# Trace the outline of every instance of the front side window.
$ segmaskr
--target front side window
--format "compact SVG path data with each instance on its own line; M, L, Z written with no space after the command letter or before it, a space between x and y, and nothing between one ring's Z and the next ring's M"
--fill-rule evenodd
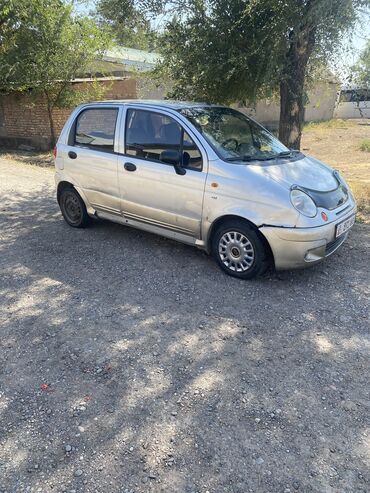
M253 159L259 160L270 159L277 155L290 151L282 143L265 129L243 114L230 108L220 107L194 107L180 110L181 114L185 116L199 131L222 159L233 161Z
M125 145L125 153L139 158L154 161L160 161L162 152L166 150L175 150L180 153L183 167L199 171L202 170L202 160L201 153L192 139L174 119L166 115L146 110L129 109L127 113L126 122Z
M93 149L109 152L113 152L114 148L114 140L118 109L108 108L95 108L82 111L77 118L75 129L75 136L74 143L78 146L89 147Z

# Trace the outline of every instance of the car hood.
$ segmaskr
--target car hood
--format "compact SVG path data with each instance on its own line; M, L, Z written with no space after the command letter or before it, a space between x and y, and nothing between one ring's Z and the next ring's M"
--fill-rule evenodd
M312 190L320 192L325 192L334 190L338 188L338 182L334 174L332 169L312 157L305 156L301 158L290 160L284 159L280 159L272 161L262 161L258 163L249 164L248 168L255 173L265 176L279 183L288 189L293 185L297 185Z

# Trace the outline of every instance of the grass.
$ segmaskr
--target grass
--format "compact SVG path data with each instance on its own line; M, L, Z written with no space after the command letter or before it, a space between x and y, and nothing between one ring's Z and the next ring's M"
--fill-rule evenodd
M357 222L363 223L370 224L370 183L363 182L357 181L349 181L349 185L356 199L357 204L358 208L358 212L356 218Z
M365 139L362 140L359 146L359 149L364 152L370 152L370 139L365 138Z
M370 224L370 161L368 152L370 141L369 137L370 123L370 119L363 119L359 120L331 120L326 122L312 123L305 125L302 140L302 148L303 152L320 160L339 170L349 184L358 204L358 213L357 218L358 222Z
M356 124L350 120L336 119L330 119L332 120L327 120L319 122L308 122L308 123L304 125L304 131L316 130L318 131L328 129L347 129L347 128L355 126Z

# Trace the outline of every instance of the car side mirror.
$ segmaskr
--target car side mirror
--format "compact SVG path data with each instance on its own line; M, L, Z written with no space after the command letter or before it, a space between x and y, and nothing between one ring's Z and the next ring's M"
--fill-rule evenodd
M168 149L161 152L160 157L160 161L169 164L173 165L175 169L175 172L180 175L184 175L186 174L186 170L181 166L181 156L180 152L176 150L172 150Z

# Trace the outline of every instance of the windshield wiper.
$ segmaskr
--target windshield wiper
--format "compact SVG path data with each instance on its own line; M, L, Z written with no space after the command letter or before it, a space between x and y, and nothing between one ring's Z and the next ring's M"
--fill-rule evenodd
M229 162L238 161L243 161L243 162L255 160L260 159L250 155L245 155L243 156L235 157L225 158L226 161L231 161Z
M283 151L279 153L278 154L276 157L291 157L296 154L301 152L298 150L290 150L288 151Z
M297 150L291 150L287 151L283 151L277 154L270 156L266 157L256 158L257 159L263 161L273 160L278 158L282 158L287 157L285 158L294 157L292 156L296 154L301 152Z
M287 158L291 157L299 151L294 150L291 150L287 151L283 151L277 154L259 159L265 161L270 160L274 160L274 159L287 157Z
M245 155L243 156L226 158L225 160L230 162L237 161L241 161L245 162L252 161L266 161L275 159L280 157L284 158L285 157L291 157L295 154L301 152L297 150L290 150L288 151L283 151L277 154L271 156L261 157L250 155Z

